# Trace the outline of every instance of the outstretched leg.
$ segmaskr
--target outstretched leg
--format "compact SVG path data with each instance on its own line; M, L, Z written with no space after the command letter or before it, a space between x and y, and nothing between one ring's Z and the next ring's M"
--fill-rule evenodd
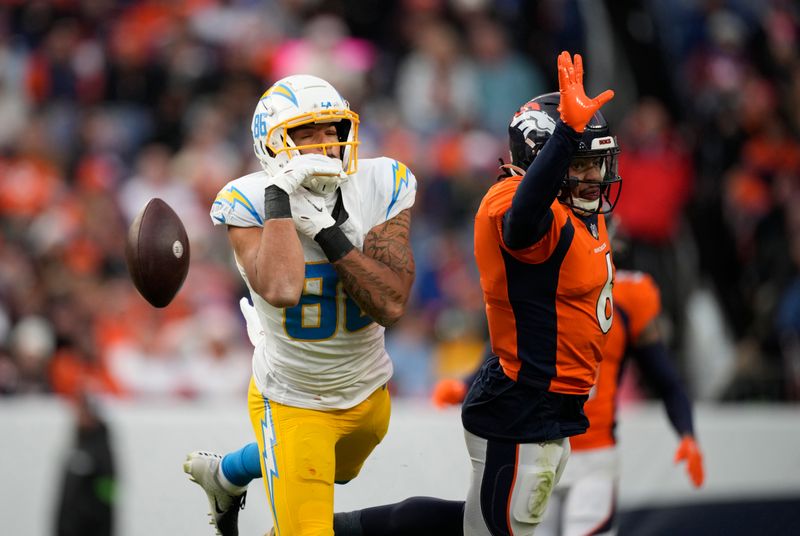
M398 503L368 508L356 511L334 514L334 531L336 536L398 536L435 534L439 536L463 536L463 523L464 501L453 501L427 497L413 497Z

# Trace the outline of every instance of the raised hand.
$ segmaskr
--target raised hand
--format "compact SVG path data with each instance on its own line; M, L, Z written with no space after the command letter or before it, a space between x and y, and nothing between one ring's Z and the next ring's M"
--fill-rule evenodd
M686 460L686 466L687 472L694 486L698 488L701 487L704 481L704 471L702 454L694 438L688 435L684 436L675 453L674 462L678 463Z
M614 97L614 92L608 89L594 98L589 98L585 93L583 85L583 67L582 58L579 53L574 56L574 63L568 52L564 51L558 56L558 72L560 99L560 103L558 107L562 121L578 132L583 132L587 123L600 108Z

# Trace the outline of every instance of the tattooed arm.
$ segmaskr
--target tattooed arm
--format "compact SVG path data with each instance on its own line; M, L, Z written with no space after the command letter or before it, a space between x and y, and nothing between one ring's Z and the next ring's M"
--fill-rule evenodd
M406 209L393 218L371 229L365 238L363 253L354 249L333 264L338 273L348 295L352 297L365 313L380 324L387 327L393 325L403 315L415 274L415 264L409 240L410 210Z

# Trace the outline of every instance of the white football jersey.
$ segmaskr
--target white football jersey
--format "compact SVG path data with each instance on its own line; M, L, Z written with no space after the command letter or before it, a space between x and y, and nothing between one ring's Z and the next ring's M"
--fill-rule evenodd
M252 290L243 268L237 260L239 271L248 286L263 334L257 341L253 359L253 376L259 391L269 399L291 406L318 409L345 409L357 405L392 377L392 365L384 345L384 328L368 317L344 290L337 273L315 241L300 234L306 264L304 288L299 305L287 308L273 307ZM343 203L349 217L341 226L348 239L361 251L368 231L413 206L416 190L416 178L405 165L389 158L359 159L357 172L340 186ZM217 195L210 214L214 224L241 227L264 227L264 192L268 177L262 170L229 182ZM326 196L327 210L332 210L339 194Z

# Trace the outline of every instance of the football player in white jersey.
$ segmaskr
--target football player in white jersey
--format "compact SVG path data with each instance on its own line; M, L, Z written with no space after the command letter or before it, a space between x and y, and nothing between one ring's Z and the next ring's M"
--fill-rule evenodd
M276 535L333 535L333 484L352 480L387 431L391 404L386 386L393 367L384 346L384 328L396 322L404 312L416 269L409 241L410 210L416 194L416 179L404 164L388 158L358 159L358 116L330 83L310 75L293 75L274 83L258 101L252 124L254 150L264 170L231 181L219 192L210 211L213 222L226 226L238 268L249 289L253 305L242 304L255 348L248 406L256 442L224 457L197 451L188 456L183 469L207 491L213 522L223 536L238 534L237 519L247 483L254 477L263 476Z

